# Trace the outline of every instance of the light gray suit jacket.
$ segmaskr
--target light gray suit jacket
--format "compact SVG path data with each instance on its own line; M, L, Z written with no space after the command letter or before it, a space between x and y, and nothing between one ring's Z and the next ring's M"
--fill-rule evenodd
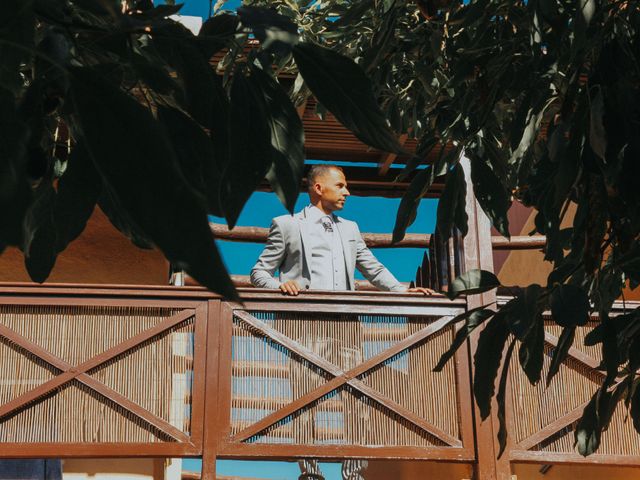
M251 272L251 282L255 287L276 289L286 281L293 280L303 289L310 289L311 277L310 271L311 259L309 225L305 216L305 209L293 216L287 215L274 218L270 230L264 250ZM355 290L354 272L356 268L375 286L381 290L396 291L405 291L406 289L375 257L365 243L355 222L334 216L343 246L349 290ZM275 271L279 269L279 281L274 278Z

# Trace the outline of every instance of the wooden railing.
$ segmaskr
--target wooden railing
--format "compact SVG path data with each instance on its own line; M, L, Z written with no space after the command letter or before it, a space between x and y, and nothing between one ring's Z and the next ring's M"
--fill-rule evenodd
M449 346L456 330L447 321L467 308L467 301L406 294L355 292L304 293L295 299L260 289L241 290L243 304L227 302L201 288L181 287L134 288L120 287L2 285L0 297L0 458L33 457L125 457L130 456L203 457L203 478L213 479L215 458L286 459L309 457L335 459L345 458L412 459L476 463L478 444L496 441L482 430L473 415L469 348L464 346L440 374L431 371L443 351ZM620 410L597 455L584 459L572 451L571 432L598 375L599 351L580 345L581 331L569 358L549 389L530 386L515 364L511 374L507 410L510 444L502 460L508 473L511 462L627 464L640 466L640 441ZM554 348L558 333L550 323L546 334L547 350Z

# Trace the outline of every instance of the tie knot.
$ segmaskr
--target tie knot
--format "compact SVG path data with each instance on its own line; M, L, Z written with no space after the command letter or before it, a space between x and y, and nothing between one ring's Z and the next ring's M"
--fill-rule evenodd
M321 218L321 222L325 232L333 232L333 223L330 218L328 216Z

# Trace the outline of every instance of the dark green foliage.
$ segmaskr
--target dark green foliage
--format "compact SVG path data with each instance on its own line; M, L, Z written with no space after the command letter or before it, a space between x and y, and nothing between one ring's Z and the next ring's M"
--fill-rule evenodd
M337 119L365 143L381 150L396 153L404 153L395 135L390 129L383 114L378 105L369 80L364 73L352 60L329 49L308 43L300 43L293 48L293 55L300 72L306 83L319 102L335 115Z
M445 176L445 186L438 209L437 228L442 238L467 230L466 199L471 187L480 205L500 234L509 236L507 211L513 201L536 209L535 233L546 235L545 259L553 265L546 286L514 287L515 298L494 312L484 307L455 319L467 321L436 366L439 370L474 329L485 324L476 355L474 391L483 416L488 416L503 352L510 335L509 358L518 345L518 361L532 383L540 381L545 348L542 312L550 308L554 322L564 327L546 379L550 382L564 361L580 327L596 312L602 321L584 341L601 347L605 376L575 431L580 453L594 452L620 398L626 398L636 429L640 423L638 384L640 329L637 310L615 317L610 311L626 285L635 289L640 283L640 161L640 14L640 1L588 2L592 9L575 2L473 0L469 2L324 1L310 9L302 2L252 0L235 14L222 12L207 20L198 36L166 17L181 7L137 1L135 10L123 11L120 0L8 0L3 4L0 37L0 251L10 244L22 248L31 278L43 282L53 267L57 253L81 233L96 202L116 227L140 247L155 247L207 286L231 297L234 293L207 224L207 214L224 215L232 228L251 193L267 178L288 210L296 203L302 169L303 132L294 107L311 95L368 146L403 156L397 137L402 134L417 141L416 156L409 159L399 178L414 178L395 219L394 240L399 240L414 221L419 202L438 177ZM480 294L500 284L493 274L477 270L455 278L449 296ZM506 443L504 426L505 369L497 390L500 446ZM70 149L55 143L59 127L69 127ZM277 78L299 74L291 92L286 92ZM435 161L425 169L427 154ZM211 58L224 51L216 65Z
M454 324L465 319L466 319L465 325L463 326L457 331L452 344L447 351L443 353L435 367L432 369L435 371L441 371L444 367L447 361L452 358L455 353L464 343L475 329L495 314L495 311L487 309L483 307L479 307L468 311L452 319L450 323Z
M135 227L145 234L166 256L169 261L185 270L202 284L227 296L234 297L235 293L216 248L208 225L204 201L187 183L180 169L172 147L160 125L142 105L104 80L98 72L89 67L71 69L73 92L73 125L81 128L83 140L91 158L118 206L127 212ZM120 142L113 142L110 138L120 138ZM120 118L115 112L124 114Z
M457 228L464 237L468 228L467 223L468 219L466 211L466 182L464 177L464 173L460 164L456 164L447 175L445 184L445 188L439 200L437 212L437 224L436 228L445 240L451 236L454 228Z
M55 200L54 219L57 232L57 242L56 246L57 252L63 251L67 245L80 235L84 229L88 220L92 213L102 189L102 181L86 149L80 141L72 151L64 173L59 181Z
M491 409L491 403L495 390L495 382L503 355L505 344L509 336L509 330L506 323L504 314L500 311L493 317L482 331L480 335L478 345L474 357L474 368L473 389L477 405L480 411L481 418L485 419L489 416Z
M449 298L453 299L462 294L478 294L492 289L498 287L500 283L496 276L491 271L477 270L471 270L459 276L452 282L448 294Z
M408 189L402 199L398 210L392 238L394 243L403 239L407 229L414 221L416 217L419 204L421 199L427 192L431 185L432 179L431 169L424 169L419 171L412 180Z
M253 68L252 73L264 97L264 110L268 127L270 131L270 146L264 147L264 153L271 158L272 163L270 169L267 173L267 177L273 189L280 198L283 205L292 213L294 208L302 178L304 163L304 134L302 122L297 112L286 93L275 79L259 68Z
M6 22L0 21L0 180L0 252L9 244L23 249L28 272L35 281L45 281L54 265L57 253L80 235L96 203L121 232L142 248L159 248L174 266L185 269L202 284L229 297L236 295L212 238L206 214L225 216L232 228L250 195L266 177L289 211L293 210L300 187L304 160L303 126L295 107L270 66L290 68L292 48L299 40L298 26L286 15L259 7L242 7L237 14L223 12L207 20L197 36L168 17L179 11L181 6L138 2L132 7L116 0L106 2L39 0L3 4ZM380 110L370 80L354 61L309 42L297 49L309 82L317 85L316 75L350 81L347 90L320 88L322 100L364 140L397 153L401 151ZM245 57L240 56L251 32L261 43ZM218 65L210 64L213 54L229 49ZM321 72L313 69L337 67L345 71Z

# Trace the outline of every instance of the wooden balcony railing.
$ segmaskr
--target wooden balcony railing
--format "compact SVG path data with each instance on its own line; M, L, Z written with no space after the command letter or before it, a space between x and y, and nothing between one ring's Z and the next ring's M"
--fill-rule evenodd
M203 457L203 478L214 479L215 458L288 459L306 457L337 459L348 457L476 463L478 444L496 441L473 417L469 347L464 346L440 374L431 370L450 343L457 327L447 321L467 308L467 301L406 294L358 292L305 293L294 298L259 289L241 290L243 304L229 303L198 287L121 287L1 285L0 298L0 458L33 457L124 457L128 456ZM581 463L640 465L640 441L620 410L597 455L584 459L573 452L571 429L594 388L600 353L577 342L550 388L530 386L517 367L511 371L507 410L510 444L501 462ZM558 333L550 323L546 334L547 350L553 349Z

